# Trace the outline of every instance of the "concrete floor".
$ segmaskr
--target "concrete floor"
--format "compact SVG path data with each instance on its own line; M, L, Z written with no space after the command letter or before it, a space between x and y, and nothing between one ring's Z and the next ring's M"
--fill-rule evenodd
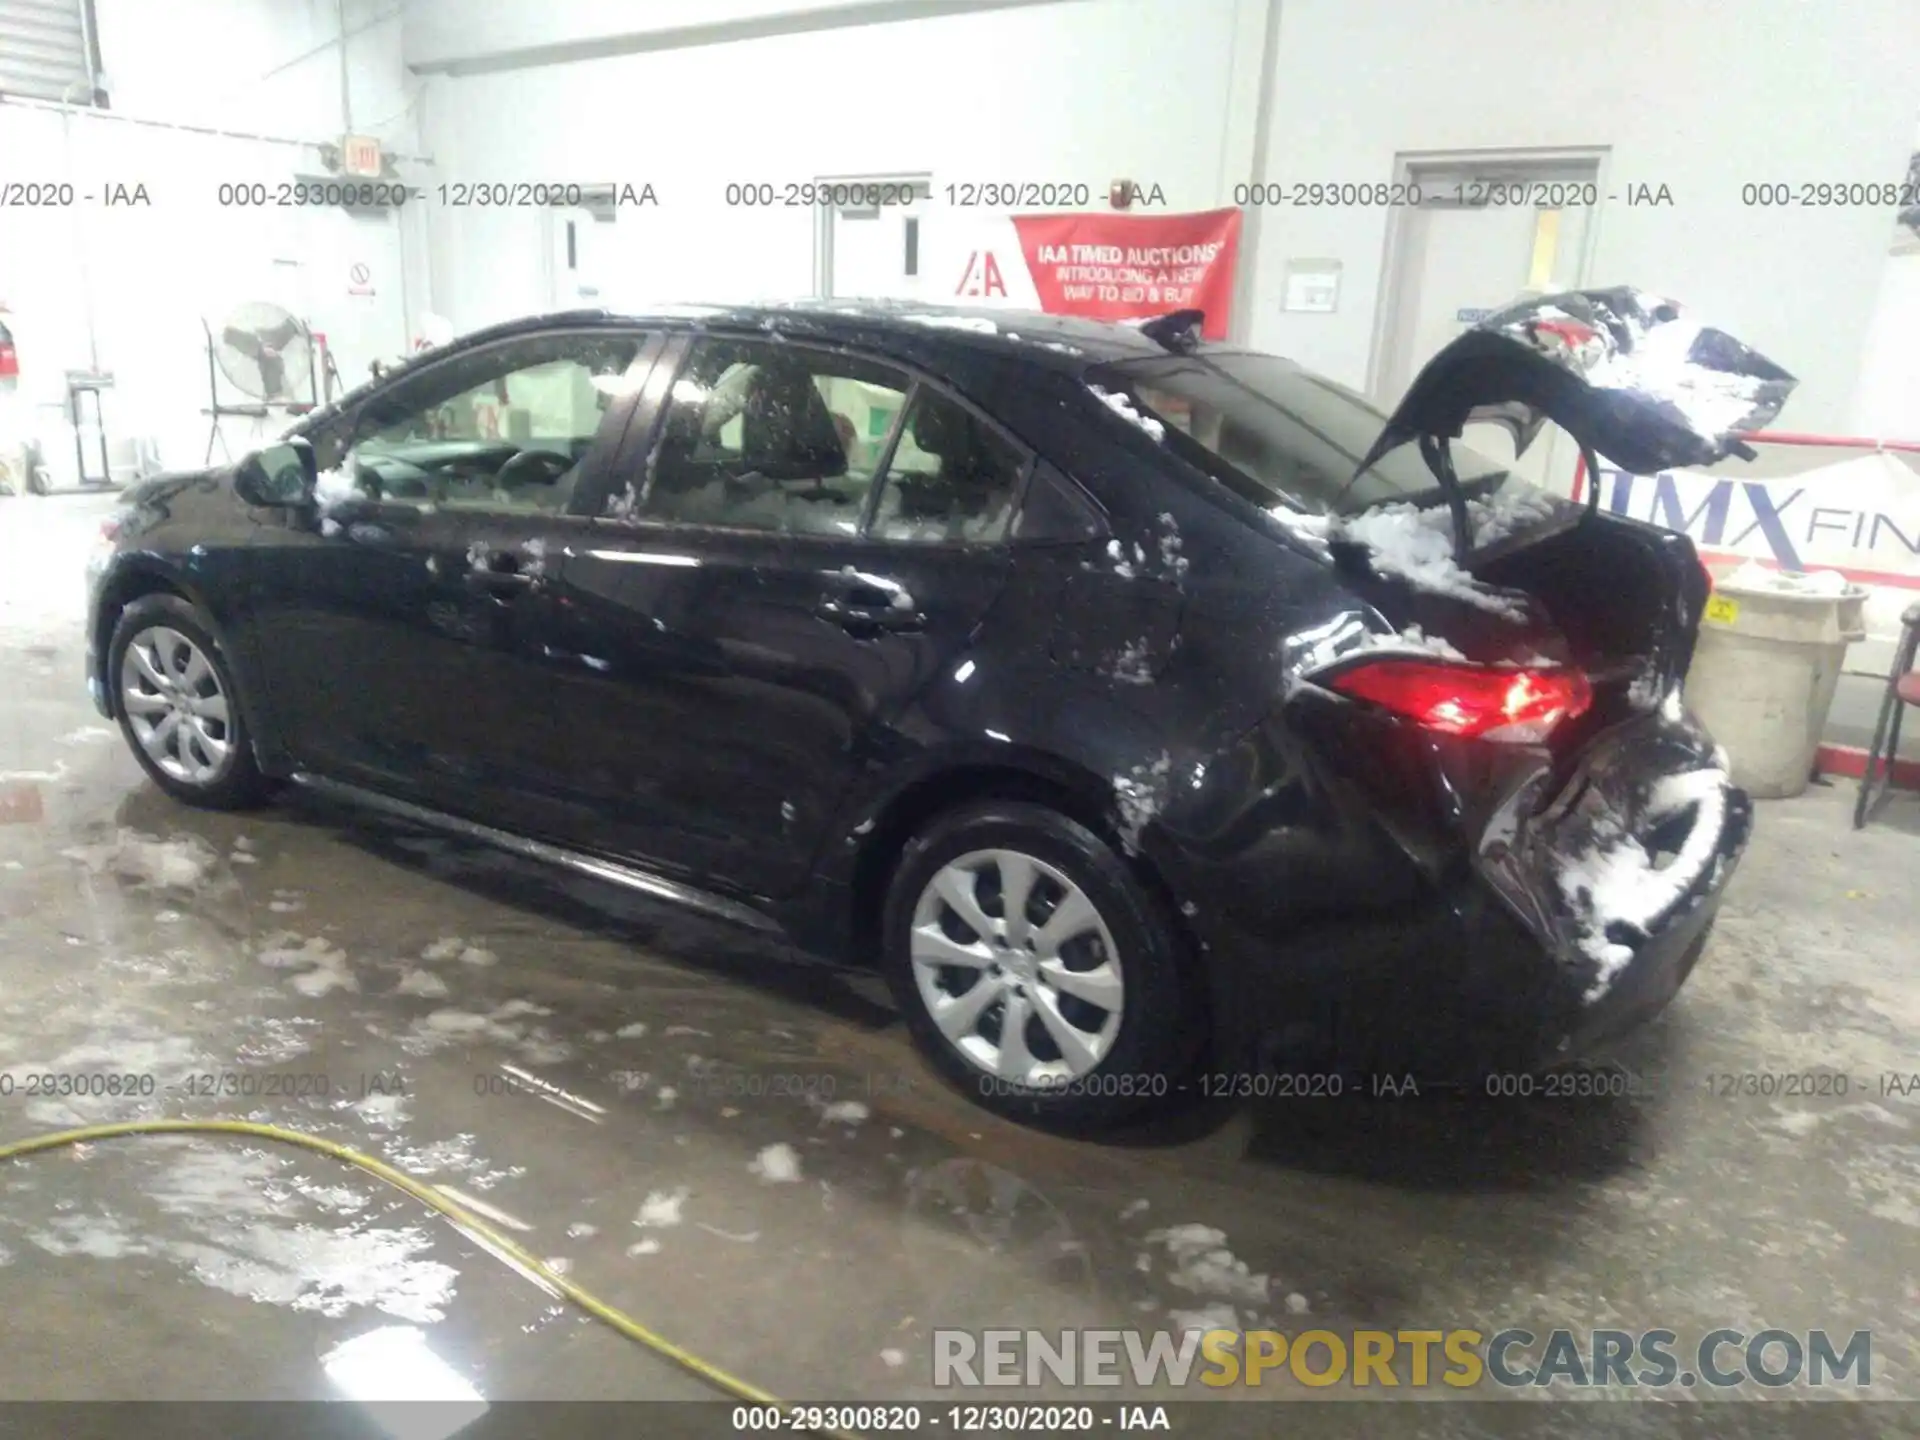
M1619 1054L1650 1094L1616 1101L1278 1101L1197 1114L1105 1144L1067 1142L1001 1123L944 1088L917 1060L875 987L794 963L735 933L494 856L294 803L238 818L189 811L160 797L84 699L74 567L102 501L0 500L0 668L0 1073L2 1137L142 1116L236 1116L288 1125L358 1146L501 1212L515 1239L672 1338L787 1397L955 1400L930 1386L932 1327L1148 1326L1224 1301L1282 1328L1571 1327L1872 1330L1875 1399L1919 1399L1920 1098L1861 1093L1882 1075L1920 1072L1920 981L1912 930L1920 798L1896 794L1873 829L1850 832L1851 784L1767 805L1707 956L1674 1009ZM0 1283L8 1308L0 1396L9 1399L308 1398L332 1393L317 1358L341 1341L383 1325L412 1325L490 1400L696 1397L701 1386L587 1319L399 1194L317 1155L245 1143L166 1138L100 1144L0 1167ZM1207 1225L1264 1285L1211 1293L1153 1232ZM1807 1069L1845 1072L1854 1093L1817 1100L1714 1095L1713 1075ZM155 1093L116 1099L28 1096L32 1074L150 1075ZM1267 1433L1242 1406L1221 1402L1179 1417L1183 1434ZM1390 1407L1405 1433L1460 1433L1431 1405ZM798 1154L800 1179L774 1184L751 1167L777 1143ZM1910 1407L1845 1407L1875 1414L1865 1434L1909 1433ZM194 1095L195 1076L240 1077L241 1093Z

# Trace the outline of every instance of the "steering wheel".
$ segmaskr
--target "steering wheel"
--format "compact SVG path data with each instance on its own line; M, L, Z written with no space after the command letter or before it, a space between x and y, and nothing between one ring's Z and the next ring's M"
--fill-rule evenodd
M518 484L552 484L576 464L573 457L549 450L525 448L508 459L493 476L493 484L500 489L509 489Z

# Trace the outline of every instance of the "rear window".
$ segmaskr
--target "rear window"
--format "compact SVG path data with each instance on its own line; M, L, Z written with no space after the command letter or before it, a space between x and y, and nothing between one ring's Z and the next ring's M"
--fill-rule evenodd
M1091 383L1130 395L1137 407L1167 426L1166 443L1183 457L1263 508L1288 501L1312 513L1353 513L1381 503L1401 501L1423 504L1440 499L1440 489L1416 447L1406 445L1388 454L1355 482L1354 471L1389 417L1358 394L1279 357L1244 352L1203 354L1123 363L1089 375ZM1470 494L1498 487L1506 468L1455 441L1451 450L1457 475Z

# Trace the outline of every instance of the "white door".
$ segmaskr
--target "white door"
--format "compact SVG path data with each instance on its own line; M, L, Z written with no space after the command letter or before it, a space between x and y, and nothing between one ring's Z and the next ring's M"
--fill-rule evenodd
M410 347L401 270L403 259L399 216L393 211L312 212L308 264L301 266L299 303L284 302L323 336L345 387L352 387L368 377L370 362L404 355Z
M615 221L610 211L598 214L584 207L564 207L547 211L549 304L554 310L593 309L610 304L605 291L612 268L609 260L614 250Z
M843 197L855 203L827 205L819 241L825 256L822 290L826 297L920 299L932 294L927 279L925 232L932 188L926 178L896 176L820 181L834 201Z
M1524 291L1574 289L1583 282L1588 228L1598 197L1596 163L1532 165L1450 164L1409 168L1409 180L1419 186L1422 204L1403 213L1374 383L1377 398L1390 409L1432 355L1488 314L1515 301ZM1564 490L1571 479L1572 453L1550 426L1518 464L1521 474ZM1511 448L1498 433L1475 430L1465 440L1498 459L1511 459Z

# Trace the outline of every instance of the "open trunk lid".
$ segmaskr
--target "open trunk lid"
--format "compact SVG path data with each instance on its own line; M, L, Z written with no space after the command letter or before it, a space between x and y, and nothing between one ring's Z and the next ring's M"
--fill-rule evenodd
M1593 476L1602 457L1635 474L1752 454L1739 437L1772 421L1796 383L1792 376L1732 337L1691 320L1675 303L1627 287L1530 298L1482 321L1429 360L1356 468L1352 485L1402 446L1416 446L1436 484L1428 495L1335 509L1331 516L1294 518L1294 526L1317 532L1353 585L1397 628L1487 664L1580 666L1593 686L1593 703L1579 727L1588 734L1670 700L1688 667L1709 584L1691 542L1682 535L1599 511L1595 484L1583 509L1502 472L1461 477L1450 445L1471 423L1498 423L1521 455L1550 420L1574 438Z

